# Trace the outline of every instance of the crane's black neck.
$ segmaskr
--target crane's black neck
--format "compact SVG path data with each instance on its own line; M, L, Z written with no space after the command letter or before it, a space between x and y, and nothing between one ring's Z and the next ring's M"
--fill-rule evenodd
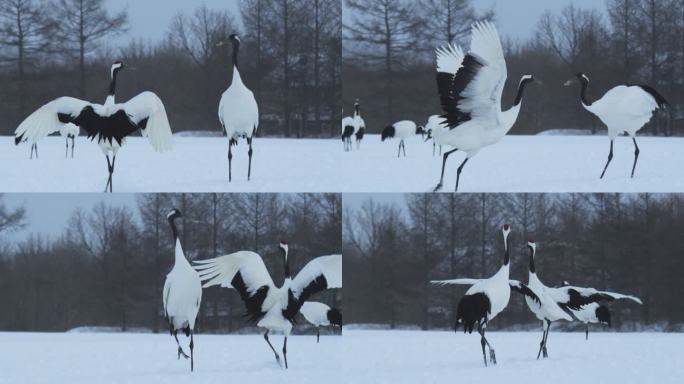
M172 230L172 234L174 243L177 241L178 237L178 233L177 228L175 222L175 216L168 219L168 220Z
M355 116L360 116L360 106L361 105L357 104L355 106Z
M233 40L233 51L232 60L234 68L238 69L238 60L240 44L237 40Z
M112 70L112 76L110 84L108 96L115 96L116 86L117 79L120 68L116 68Z
M509 242L509 238L507 235L505 238L505 251L503 265L506 266L508 265L510 261L509 248L510 243Z
M594 103L587 99L586 92L588 87L589 81L583 78L580 79L581 89L581 100L583 104L587 106L590 106Z
M521 104L524 92L527 86L532 80L530 79L523 79L520 83L518 89L516 97L514 102L514 106L518 106Z
M285 249L281 247L280 249L282 253L283 257L284 265L285 279L290 279L291 277L290 269L289 266L288 253Z
M530 251L530 255L529 268L530 273L536 273L535 270L535 265L534 261L535 251L533 247L529 246L528 247Z

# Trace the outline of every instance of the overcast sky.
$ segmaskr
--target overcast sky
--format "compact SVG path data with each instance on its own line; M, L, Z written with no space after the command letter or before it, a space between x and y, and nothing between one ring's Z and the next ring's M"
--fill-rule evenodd
M30 193L32 194L3 194L3 201L7 207L13 209L24 205L27 211L27 226L24 230L11 234L2 236L4 240L13 241L21 241L25 239L31 234L39 234L46 237L55 238L62 234L67 222L75 208L80 207L85 210L89 210L99 202L104 201L111 205L130 207L133 213L137 215L137 206L134 194L114 194L110 195L90 193L68 194Z

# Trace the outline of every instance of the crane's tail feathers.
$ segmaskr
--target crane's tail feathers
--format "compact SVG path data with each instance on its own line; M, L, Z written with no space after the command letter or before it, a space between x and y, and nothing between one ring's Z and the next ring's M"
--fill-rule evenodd
M659 108L663 109L667 109L671 106L669 102L654 88L650 86L646 85L639 85L639 87L652 96L655 100Z

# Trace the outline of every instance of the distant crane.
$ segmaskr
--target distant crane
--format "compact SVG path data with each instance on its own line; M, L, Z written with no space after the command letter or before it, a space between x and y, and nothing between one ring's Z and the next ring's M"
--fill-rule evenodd
M405 145L405 139L418 135L422 135L424 132L423 127L416 126L416 125L413 121L403 120L405 121L400 121L388 126L382 131L381 138L383 142L387 139L396 138L400 140L398 150L398 157L401 157L402 149L404 156L406 156Z
M308 302L303 303L300 311L305 320L316 327L317 343L319 342L320 334L320 326L335 326L342 327L342 316L340 312L337 308L332 308L324 303L307 301Z

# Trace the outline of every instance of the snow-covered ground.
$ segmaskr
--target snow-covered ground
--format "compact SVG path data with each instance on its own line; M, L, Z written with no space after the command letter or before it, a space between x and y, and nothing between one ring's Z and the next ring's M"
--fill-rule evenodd
M549 359L537 361L536 356L542 332L488 332L488 339L496 351L498 365L485 368L482 358L479 335L448 332L395 331L368 331L344 330L344 374L348 383L401 384L442 384L446 383L491 384L509 383L544 384L611 383L630 384L657 383L661 384L680 383L684 373L680 352L684 334L638 333L590 333L589 340L585 341L583 333L554 333L552 328L548 340Z
M175 137L175 150L164 154L155 154L143 138L132 138L121 151L116 164L114 190L120 192L428 192L437 184L441 167L441 156L432 156L432 144L423 142L417 137L406 141L407 158L397 158L398 140L382 142L378 135L367 135L360 150L343 153L341 139L255 139L252 181L247 182L247 147L243 140L234 152L232 184L227 181L227 144L225 138ZM629 138L619 137L615 144L615 157L603 181L598 179L607 157L609 142L605 135L589 136L542 136L507 136L499 143L484 149L467 164L462 175L460 188L461 192L684 192L684 138L642 137L638 139L641 153L635 179L629 179L633 158L633 146ZM0 137L0 189L4 192L98 192L104 190L107 175L106 162L98 147L81 136L76 143L76 160L64 159L64 141L58 137L49 137L39 143L40 160L28 160L30 145L14 146L12 137ZM452 191L455 183L456 170L465 155L458 153L450 157L445 174L444 191Z
M94 384L207 383L243 383L250 384L290 383L306 384L335 383L348 384L341 375L342 337L321 335L320 343L316 344L316 335L300 335L288 337L288 371L281 368L261 335L195 335L195 371L191 374L189 360L177 361L175 341L169 334L148 334L32 333L0 333L0 384L32 384L45 383ZM280 354L283 337L274 334L269 338ZM180 340L187 347L187 342L184 336Z

